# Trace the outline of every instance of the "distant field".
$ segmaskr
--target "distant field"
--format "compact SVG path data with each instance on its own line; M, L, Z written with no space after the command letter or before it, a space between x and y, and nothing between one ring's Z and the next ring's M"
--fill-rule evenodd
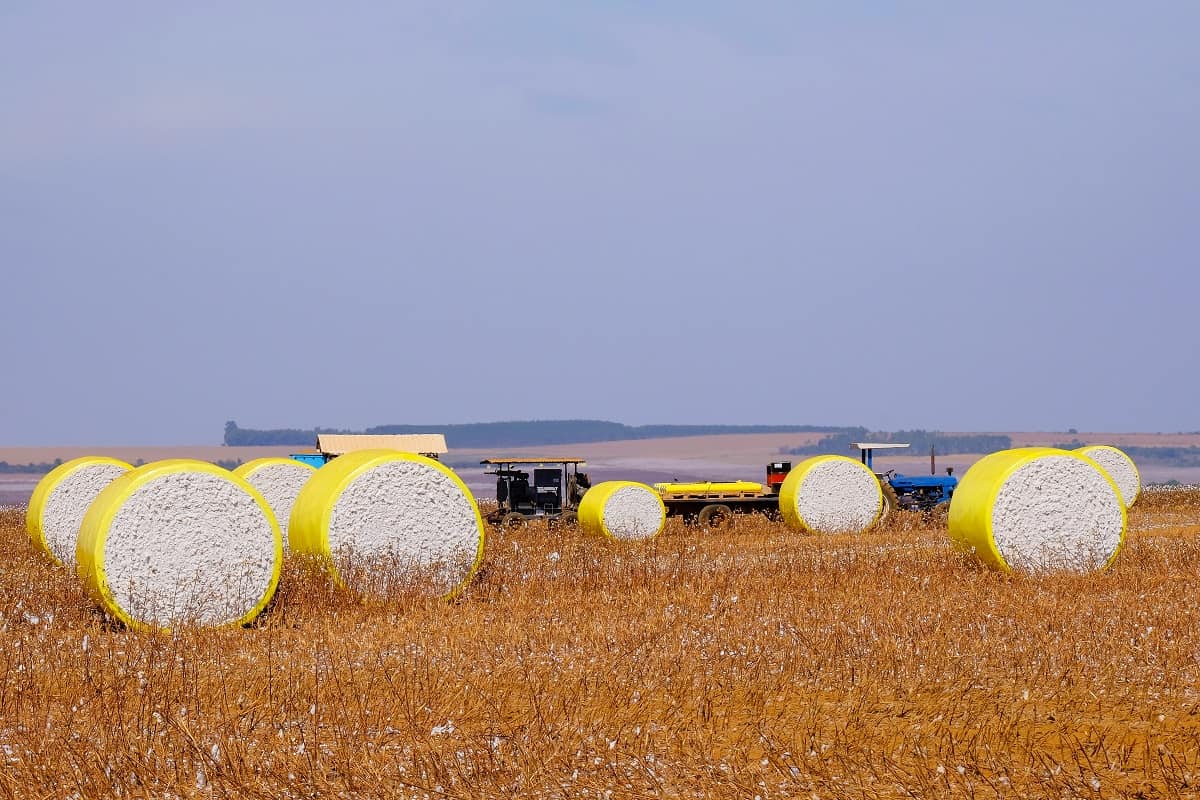
M789 434L737 434L482 450L452 450L446 457L473 490L489 497L494 484L477 464L482 458L496 456L575 456L587 458L593 480L628 479L652 482L663 480L761 479L766 463L773 460L800 460L802 456L781 455L779 451L811 444L821 439L823 433L797 433ZM268 456L284 456L303 449L289 446L235 447L208 445L185 445L166 447L0 447L0 460L12 464L45 463L88 455L108 455L132 462L184 457L212 461L245 461ZM1076 438L1084 442L1167 447L1200 446L1200 434L1090 433L1067 434L1036 432L1009 433L1015 446L1062 443ZM1148 482L1173 480L1200 485L1200 467L1184 468L1142 463L1143 478ZM36 476L0 474L0 502L25 502L36 481ZM876 462L877 468L910 473L928 473L929 463L927 453L908 456L885 455ZM983 453L938 457L938 468L953 467L959 475Z
M83 456L94 455L105 455L133 463L139 460L146 462L170 458L192 458L209 461L236 460L248 461L259 457L285 455L305 449L290 447L241 447L235 448L213 445L178 445L172 446L68 446L14 447L0 447L0 460L12 464L41 463L52 462L57 458L64 461Z
M1194 797L1200 762L1200 492L1150 494L1132 514L1128 544L1110 573L1085 577L1007 577L983 570L948 546L944 531L921 528L920 518L897 513L883 531L857 536L802 536L760 518L738 519L731 528L709 533L672 524L648 546L623 546L537 525L514 532L490 530L482 577L453 605L409 596L367 600L338 592L297 563L288 563L277 603L256 628L163 635L129 633L104 623L74 578L32 552L17 509L0 510L0 793L10 797L289 797L548 798L717 797L772 798Z
M555 447L509 448L504 455L579 455L588 458L590 469L605 477L618 476L622 470L635 470L649 474L655 479L761 479L766 463L773 460L801 460L803 456L780 455L780 451L814 443L824 434L763 435L753 434L613 442ZM1127 434L1085 433L1071 434L1018 432L1006 434L1012 437L1014 446L1042 445L1063 443L1076 439L1087 442L1156 447L1200 446L1200 434ZM905 456L884 454L876 459L876 469L891 469L912 474L929 472L929 460L927 452ZM1142 464L1143 479L1148 482L1174 479L1184 483L1200 483L1200 468L1184 468L1150 464ZM959 475L984 453L938 456L938 471L952 466ZM482 451L454 451L449 458L465 463L490 454Z
M173 458L191 458L213 462L224 461L246 461L269 456L285 456L298 448L278 447L258 447L236 448L207 445L153 447L144 446L92 447L83 446L61 447L0 447L0 461L15 465L52 463L57 459L64 461L91 455L106 455L133 463L154 461ZM0 504L27 502L40 476L35 474L14 473L0 474Z
M725 463L757 464L765 454L776 454L782 449L812 444L824 437L824 433L793 433L789 434L740 434L634 440L532 447L452 450L449 459L469 459L476 456L549 451L553 454L579 454L594 460L635 457L643 460L690 461ZM185 457L214 461L237 459L245 461L264 456L282 455L312 448L291 446L266 446L232 447L216 445L136 446L81 446L0 447L0 460L13 464L48 462L58 458L65 460L83 455L108 455L130 461ZM1011 438L1014 446L1041 445L1079 440L1091 443L1161 447L1200 446L1200 433L1184 434L1083 432L1074 434L1051 432L1001 432ZM950 435L972 435L965 432Z
M1082 432L1074 434L1063 433L1030 432L1008 433L1012 437L1014 446L1034 446L1049 443L1067 442L1077 439L1089 443L1102 443L1117 446L1138 446L1159 447L1200 446L1200 433L1120 433Z

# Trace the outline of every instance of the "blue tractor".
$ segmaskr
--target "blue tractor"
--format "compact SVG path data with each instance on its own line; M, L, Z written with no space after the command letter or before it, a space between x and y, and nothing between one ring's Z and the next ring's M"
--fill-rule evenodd
M948 513L949 505L958 482L953 473L953 468L947 468L944 476L937 475L935 451L930 447L930 476L909 476L890 470L881 473L875 472L880 481L888 511L899 509L917 511L934 516L943 516ZM909 448L910 444L892 443L852 443L860 452L861 462L874 472L873 459L875 450L888 450Z

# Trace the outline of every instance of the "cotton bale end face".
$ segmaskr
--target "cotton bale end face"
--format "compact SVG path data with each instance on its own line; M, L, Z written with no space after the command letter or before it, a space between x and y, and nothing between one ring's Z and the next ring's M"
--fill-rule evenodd
M1126 529L1126 510L1119 491L1111 477L1096 462L1078 453L1050 448L1022 448L991 453L971 466L956 488L949 513L949 536L958 547L973 553L987 565L1000 570L1033 573L1063 571L1082 573L1103 569L1114 561L1124 541Z
M878 521L884 510L883 492L877 477L867 466L852 458L835 455L824 455L807 459L793 468L780 487L780 511L788 525L797 530L819 533L862 533Z
M1074 451L1094 460L1106 471L1118 488L1122 500L1126 508L1131 508L1140 496L1142 486L1140 474L1134 461L1123 450L1107 445L1093 445L1080 448Z
M75 552L81 524L90 505L113 480L133 469L132 465L116 459L97 456L86 456L66 462L54 468L37 484L29 502L26 515L26 527L36 547L46 553L58 564L73 569L77 561Z
M289 519L289 545L293 552L316 556L338 584L361 592L428 584L433 593L452 598L468 584L482 562L485 543L483 519L473 495L459 477L440 462L419 455L391 450L363 450L339 456L316 471L299 493Z
M272 510L281 529L286 549L288 536L287 527L291 512L298 494L308 480L317 471L315 466L290 458L271 457L253 460L241 465L234 470L235 474L245 479L261 493Z
M579 524L586 532L622 541L643 541L652 539L662 531L666 517L666 510L659 492L644 484L628 481L607 481L595 485L588 489L581 500L578 511Z
M283 556L281 532L265 498L244 479L208 462L181 459L156 462L126 472L107 486L92 503L82 523L76 553L79 570L90 593L107 612L132 628L162 629L184 624L208 627L249 623L266 607L278 585Z

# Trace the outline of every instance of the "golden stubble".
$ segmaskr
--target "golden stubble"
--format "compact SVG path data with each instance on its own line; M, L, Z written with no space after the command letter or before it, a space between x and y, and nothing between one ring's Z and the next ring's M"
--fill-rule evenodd
M675 520L652 543L626 544L585 537L576 529L489 530L485 566L471 589L449 604L413 592L366 598L335 589L302 559L289 562L274 607L253 628L156 634L123 631L101 618L72 575L47 563L27 542L20 508L0 513L0 796L435 797L1189 797L1200 778L1200 491L1147 494L1131 514L1129 540L1112 571L1092 576L1008 577L981 568L917 515L895 514L882 530L859 536L803 536L762 518L748 516L717 532L684 527Z

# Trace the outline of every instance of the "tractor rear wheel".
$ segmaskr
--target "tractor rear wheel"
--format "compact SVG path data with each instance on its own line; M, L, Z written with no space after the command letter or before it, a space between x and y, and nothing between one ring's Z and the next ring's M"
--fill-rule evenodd
M901 508L898 496L894 488L885 479L880 481L883 498L883 507L881 512L880 521L886 520L891 513Z
M569 510L567 511L563 511L557 519L558 524L564 526L575 526L578 522L578 516L577 511Z
M501 526L509 529L513 529L521 527L525 524L526 520L525 516L518 512L510 512L501 517Z
M699 513L698 517L698 521L700 525L713 528L720 527L729 522L732 516L732 511L729 506L721 504L711 504L703 507Z

